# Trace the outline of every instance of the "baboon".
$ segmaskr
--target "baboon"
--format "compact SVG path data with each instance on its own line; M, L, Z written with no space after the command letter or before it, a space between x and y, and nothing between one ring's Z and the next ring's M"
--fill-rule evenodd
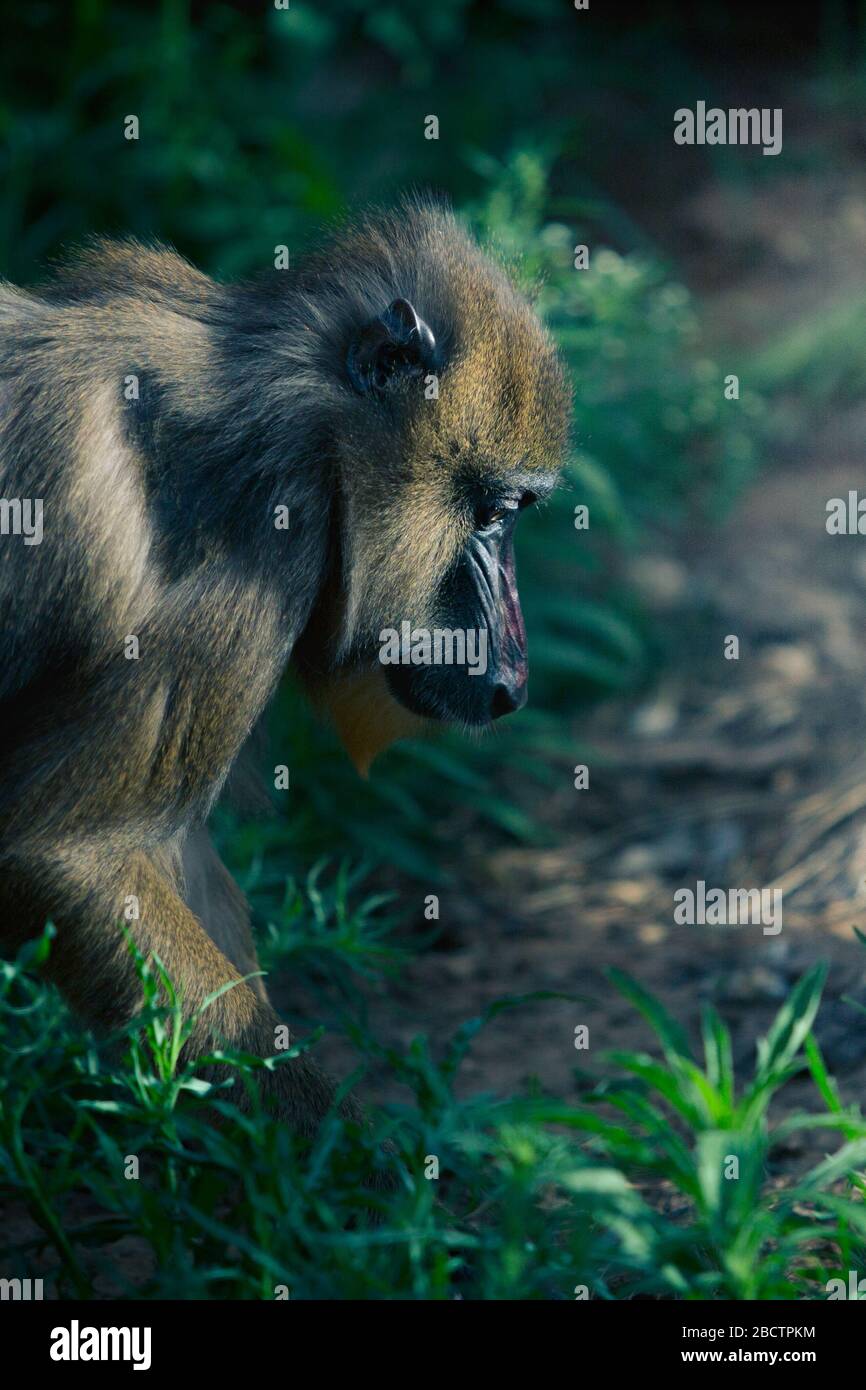
M209 992L258 968L244 900L210 844L205 824L215 801L288 662L333 721L360 770L391 740L438 722L481 728L525 702L528 664L511 544L517 513L554 486L567 428L569 393L555 351L527 302L438 201L411 197L390 212L365 214L296 267L237 285L218 284L169 249L128 240L89 242L31 292L0 283L0 495L6 502L41 500L43 533L38 545L7 526L0 538L0 619L5 641L0 683L0 932L8 948L56 923L49 970L71 1003L94 1027L116 1026L140 1007L140 982L120 924L126 923L143 953L158 953L192 1017ZM193 1057L223 1044L273 1056L278 1018L257 979L228 990L199 1019L186 1051ZM408 621L413 628L484 631L487 671L446 664L381 664L380 636ZM262 1074L269 1102L297 1130L309 1133L334 1099L332 1082L305 1056Z

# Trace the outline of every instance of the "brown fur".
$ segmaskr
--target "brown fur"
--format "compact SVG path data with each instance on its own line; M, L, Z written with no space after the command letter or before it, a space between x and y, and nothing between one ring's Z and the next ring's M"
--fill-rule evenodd
M0 621L7 643L0 679L0 921L7 946L34 935L51 916L59 928L50 970L76 1008L94 1024L116 1025L138 1007L140 987L118 925L126 919L142 950L159 954L191 1014L220 985L258 968L244 901L211 847L203 824L237 757L290 659L333 717L358 767L365 771L381 746L424 725L391 695L375 657L379 631L404 617L433 622L440 614L442 586L476 527L468 497L495 481L542 491L552 483L565 435L567 392L551 345L525 302L441 207L410 200L394 213L365 218L292 273L238 286L219 286L167 249L131 243L96 242L32 294L0 284L0 496L44 499L44 539L37 547L0 535ZM353 335L400 295L416 305L439 345L440 399L431 402L410 382L397 381L384 404L351 391L344 364ZM226 992L198 1021L187 1051L196 1056L220 1041L260 1055L272 1054L278 1019L259 980ZM333 1099L334 1085L303 1057L264 1075L263 1085L289 1123L309 1131ZM291 511L288 534L273 527L278 505ZM126 659L129 634L139 639L139 659ZM123 393L130 375L139 383L137 399ZM130 921L125 908L134 894L140 915Z

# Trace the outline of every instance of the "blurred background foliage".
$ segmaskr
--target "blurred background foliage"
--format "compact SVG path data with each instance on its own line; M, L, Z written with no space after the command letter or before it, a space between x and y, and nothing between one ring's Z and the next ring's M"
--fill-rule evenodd
M0 273L26 283L70 242L96 231L163 238L217 276L230 277L271 265L278 243L300 255L322 226L368 202L386 202L411 185L441 191L534 289L567 359L575 387L574 447L562 487L549 506L521 529L519 559L532 659L531 708L485 743L445 740L388 753L370 785L359 785L328 732L291 700L278 720L279 760L292 768L290 810L279 826L259 827L256 843L279 841L282 861L301 869L325 846L392 862L413 875L442 873L439 832L457 801L518 838L536 834L530 816L497 786L496 769L508 766L542 785L576 758L573 720L584 702L634 687L651 675L659 650L637 595L621 577L618 556L726 506L755 468L765 403L745 386L736 409L723 399L724 370L706 337L693 296L680 281L643 208L658 207L658 181L672 197L696 174L693 150L663 168L673 92L682 103L713 96L716 47L755 65L780 42L778 16L735 15L713 4L691 8L686 27L674 4L618 5L589 22L565 0L442 0L428 7L409 0L329 0L327 6L207 3L36 2L5 17L0 67ZM829 4L810 17L786 15L786 38L813 46L819 75L851 56L845 6ZM812 338L798 356L796 343L770 350L760 366L769 389L802 369ZM774 160L736 161L722 148L700 153L735 178L774 178ZM227 812L222 829L238 863L249 850L244 822ZM590 507L589 531L574 529L574 508ZM123 139L124 117L140 120L139 140ZM439 117L440 139L424 139L425 116ZM574 268L574 248L590 246L589 269Z
M736 499L776 430L789 439L806 416L779 403L808 398L809 409L861 394L866 374L866 298L855 295L770 332L744 374L736 407L723 396L731 356L680 273L674 208L708 175L739 187L779 179L781 162L744 150L675 148L670 137L673 106L723 98L731 68L745 74L761 104L772 105L774 71L796 72L810 87L811 111L831 108L862 127L866 26L860 5L732 7L709 3L592 4L592 22L565 0L327 0L326 5L135 0L35 0L4 14L0 68L0 274L27 284L71 242L95 232L162 238L221 278L270 267L277 244L300 256L325 224L414 185L439 191L530 287L564 354L575 386L574 437L562 488L521 527L519 562L532 665L531 707L483 742L447 738L395 748L365 784L287 682L273 709L274 761L290 766L291 789L266 817L219 807L217 838L258 914L263 962L328 989L359 1052L403 1082L408 1100L378 1124L402 1173L396 1193L379 1198L381 1224L366 1230L370 1135L348 1135L335 1115L308 1156L281 1125L239 1119L218 1136L197 1119L198 1083L168 1064L164 1021L152 998L143 1041L132 1026L127 1060L110 1066L31 971L49 940L0 969L0 1037L13 1064L0 1069L0 1190L28 1208L34 1231L10 1223L9 1269L28 1274L33 1249L54 1245L65 1289L91 1296L94 1264L130 1292L107 1243L133 1233L146 1248L147 1291L161 1297L268 1297L288 1274L294 1296L568 1298L582 1279L600 1296L789 1298L823 1288L828 1271L863 1267L862 1178L844 1203L837 1186L866 1150L862 1115L844 1108L810 1033L822 972L808 974L781 1009L743 1091L734 1087L731 1038L712 1010L704 1014L704 1059L696 1064L673 1021L633 980L616 983L656 1031L665 1066L621 1050L607 1079L579 1107L547 1098L457 1100L453 1078L474 1036L506 999L463 1027L437 1061L422 1037L404 1055L380 1048L364 1026L361 984L396 972L411 946L394 931L406 912L392 888L405 874L432 886L457 865L474 828L532 843L542 837L534 808L581 761L581 709L652 680L666 649L626 562L646 548L673 546ZM765 1110L805 1050L826 1113L790 1115L786 1128L838 1130L847 1146L786 1191L762 1177L772 1145ZM676 1191L688 1219L649 1209L639 1187L648 1174ZM127 1152L151 1155L147 1182L117 1182ZM417 1155L442 1154L444 1195L418 1175ZM745 1181L718 1185L719 1153L743 1154ZM787 170L826 156L786 147ZM140 140L122 138L127 115L139 117ZM439 141L423 138L429 114L440 119ZM574 529L576 506L589 507L589 530ZM573 265L579 244L591 248L588 270ZM815 1245L813 1211L824 1223L825 1245ZM82 1220L81 1192L97 1200Z

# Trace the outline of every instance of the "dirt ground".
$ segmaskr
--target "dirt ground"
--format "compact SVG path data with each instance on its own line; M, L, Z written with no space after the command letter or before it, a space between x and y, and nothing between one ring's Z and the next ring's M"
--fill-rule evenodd
M842 996L866 997L866 950L854 938L853 925L866 926L866 642L866 541L825 531L827 500L858 486L866 408L807 419L802 434L778 450L723 524L689 535L675 554L651 548L630 562L633 579L670 639L671 660L653 691L603 707L574 724L575 762L589 763L590 788L577 792L565 770L561 789L538 805L536 788L525 790L529 810L558 836L555 850L492 847L479 830L454 845L455 889L440 895L443 940L370 1000L371 1020L379 1034L401 1045L420 1032L444 1044L464 1021L499 996L551 990L579 996L579 1002L545 1001L499 1016L478 1038L460 1076L463 1093L514 1094L531 1078L546 1093L575 1098L581 1083L575 1068L592 1071L605 1048L646 1047L649 1034L604 974L610 966L628 970L694 1033L702 1004L712 1000L733 1029L737 1064L749 1074L756 1042L793 983L819 958L831 967L817 1034L846 1100L858 1100L866 1082L866 1020ZM842 154L849 132L797 120L795 99L787 141L827 145L826 172L780 176L752 188L710 182L692 191L669 221L686 279L700 295L714 352L725 342L725 371L739 371L739 349L757 345L770 333L861 288L866 239L866 180ZM765 934L760 926L675 926L673 892L699 880L711 887L781 888L784 920L779 934ZM810 1082L790 1085L782 1105L810 1103ZM349 1051L330 1040L323 1054L339 1070L351 1062ZM371 1075L366 1093L381 1098L400 1095ZM576 1024L589 1025L589 1051L573 1048ZM724 659L726 636L739 637L739 660Z
M859 485L866 407L809 418L801 436L779 449L724 523L692 533L673 554L649 537L646 551L630 560L631 576L668 638L670 658L654 689L583 713L574 725L574 761L589 764L590 787L577 792L565 767L560 789L540 800L537 786L515 789L556 844L550 849L505 847L460 816L453 849L454 887L440 891L440 940L367 998L375 1034L399 1047L421 1032L443 1047L462 1023L502 996L554 990L575 999L540 1001L500 1015L478 1036L459 1076L461 1093L516 1094L532 1083L545 1093L575 1100L606 1050L651 1046L649 1031L605 976L611 966L629 971L696 1036L701 1006L711 1000L732 1028L738 1072L749 1075L756 1042L794 982L819 958L831 967L816 1033L847 1102L866 1092L866 1020L844 997L866 998L866 953L852 929L866 924L866 539L826 534L826 502ZM751 189L709 181L654 219L701 300L712 350L737 372L739 352L801 316L861 291L866 237L866 175L844 151L850 132L811 121L801 123L800 144L824 141L828 159L823 174L794 172ZM783 930L769 936L758 926L681 926L674 923L674 892L700 880L709 887L782 889ZM270 981L276 1002L302 1033L317 1020L316 1003L287 976ZM343 1076L358 1060L337 1034L328 1034L315 1054ZM790 1139L786 1162L796 1166L819 1153L826 1139L810 1135ZM110 1248L133 1281L148 1272L132 1239ZM789 1085L773 1113L813 1103L811 1084L805 1079ZM370 1101L402 1098L400 1088L373 1071L361 1089ZM10 1234L36 1234L28 1218L18 1209L4 1214ZM402 905L416 892L419 923L427 888L401 885ZM796 100L785 104L788 141L797 140ZM589 1027L589 1050L573 1048L577 1024ZM739 660L724 659L724 640L739 637Z

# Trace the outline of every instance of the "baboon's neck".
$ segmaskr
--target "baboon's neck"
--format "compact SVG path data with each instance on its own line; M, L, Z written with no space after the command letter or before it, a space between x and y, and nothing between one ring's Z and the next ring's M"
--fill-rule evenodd
M272 552L273 530L287 527L297 534L305 513L327 513L330 446L324 411L310 404L309 391L295 382L300 371L286 345L285 323L246 287L219 287L219 298L208 301L195 318L168 303L143 323L133 323L133 310L127 309L128 334L119 336L117 370L126 362L138 381L138 398L124 406L124 422L131 440L144 456L146 485L161 522L176 535L185 529L194 545L199 535L230 547L233 539L248 552L252 540L265 565ZM185 353L170 339L173 333L185 339Z

